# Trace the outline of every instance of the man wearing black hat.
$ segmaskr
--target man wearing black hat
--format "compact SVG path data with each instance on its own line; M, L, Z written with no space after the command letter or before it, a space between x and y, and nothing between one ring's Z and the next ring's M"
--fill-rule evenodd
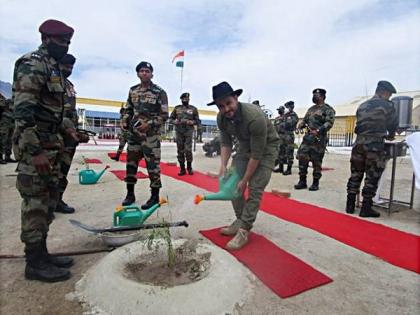
M185 159L187 162L187 170L189 175L193 175L192 163L193 159L192 148L192 143L194 130L194 126L198 126L199 122L199 114L197 108L194 106L189 104L190 98L190 93L183 93L180 97L182 104L175 107L170 116L170 123L175 125L176 132L177 152L177 156L180 167L179 176L182 176L186 174L185 163Z
M380 213L372 209L373 198L376 193L378 182L386 165L384 147L384 139L393 140L398 124L398 118L393 105L389 100L392 94L397 92L394 86L389 81L379 81L376 90L374 97L361 104L357 110L356 115L356 123L355 132L357 136L356 140L353 146L350 162L351 162L351 176L348 181L347 188L348 193L347 197L346 212L352 214L355 210L355 204L356 196L359 192L362 179L365 173L365 184L362 191L363 198L362 205L359 216L364 217L379 217Z
M63 118L65 90L65 79L58 63L67 53L74 30L62 22L55 20L46 20L39 28L43 44L36 51L26 54L16 61L14 71L13 92L15 127L13 142L13 152L19 162L17 168L18 173L16 186L23 200L21 212L21 239L25 244L26 263L25 276L28 279L48 282L61 281L71 277L68 268L74 263L70 257L56 257L49 254L47 248L47 239L49 226L54 217L53 213L56 208L59 198L58 185L59 181L60 155L62 149L62 142L59 133Z
M239 102L237 97L243 93L241 89L235 90L225 81L213 87L213 101L207 105L217 105L219 110L217 121L221 139L221 163L219 175L225 176L233 145L233 137L237 138L239 144L237 152L233 159L232 166L234 166L241 178L237 188L243 194L248 187L248 198L241 197L231 202L235 211L236 219L230 226L221 229L221 234L235 237L227 243L226 248L230 250L240 249L247 244L249 232L254 224L259 208L262 195L266 186L269 182L277 155L279 142L278 136L271 122L260 108L254 105Z
M309 189L311 191L315 191L319 189L319 181L322 175L321 171L322 167L322 161L325 153L327 142L327 133L333 126L335 118L335 110L329 105L325 103L326 94L326 90L318 88L313 91L313 96L312 100L315 105L309 108L303 119L298 125L298 129L306 128L306 132L297 153L297 158L299 161L299 174L300 178L298 184L293 187L296 189L303 189L307 188L307 183L306 179L309 162L312 162L313 172L313 182Z
M168 100L166 92L160 87L152 82L153 74L153 67L149 62L143 61L136 66L137 75L141 82L130 88L126 107L126 111L121 124L123 129L129 130L129 135L127 153L126 175L125 180L127 187L127 194L125 199L122 204L129 205L135 202L134 188L137 181L136 175L139 161L144 158L145 159L150 181L151 196L147 202L140 207L143 209L147 209L159 202L159 192L161 187L160 170L161 147L160 138L160 130L162 126L168 118Z

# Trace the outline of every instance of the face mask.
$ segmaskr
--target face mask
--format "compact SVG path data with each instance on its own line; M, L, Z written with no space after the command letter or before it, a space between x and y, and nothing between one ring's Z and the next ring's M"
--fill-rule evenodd
M318 103L318 98L314 96L312 99L312 102L316 104Z
M68 51L68 46L65 46L59 45L51 41L46 45L49 55L52 57L56 60L60 60Z
M61 71L64 77L67 78L71 75L72 72L68 70L63 70Z

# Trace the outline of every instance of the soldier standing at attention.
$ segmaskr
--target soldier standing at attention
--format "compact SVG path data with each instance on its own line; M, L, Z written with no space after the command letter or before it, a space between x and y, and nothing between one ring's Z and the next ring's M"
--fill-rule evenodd
M192 145L194 130L194 126L199 124L199 116L197 108L194 106L189 104L190 97L190 93L183 93L180 97L182 104L175 107L170 116L170 123L175 125L176 132L177 152L177 156L180 167L179 176L182 176L186 174L185 163L185 159L187 162L187 170L189 175L193 175L192 163L193 159L192 149Z
M4 99L2 95L2 98L0 108L0 164L14 163L18 162L11 158L12 148L12 138L14 127L14 122L12 108L12 101L8 99ZM2 158L4 154L4 159Z
M160 128L168 118L168 99L165 91L150 80L153 78L153 66L148 62L142 61L136 67L136 71L141 83L130 88L127 103L126 111L122 121L122 126L123 130L129 130L129 135L127 153L126 175L125 180L127 187L127 194L125 199L122 204L129 205L135 202L134 188L137 181L136 175L139 161L143 158L145 159L150 181L151 196L147 202L140 207L143 209L147 209L159 202L159 191L161 187L160 168L161 149Z
M295 133L296 126L298 122L298 117L294 109L294 101L290 101L285 103L286 110L285 113L285 117L286 141L286 159L287 169L283 173L283 175L292 175L291 171L294 159Z
M393 105L389 100L392 94L397 92L395 88L390 82L384 81L379 81L376 90L375 95L367 101L361 104L357 110L356 115L357 120L355 130L357 137L353 147L350 161L351 163L351 176L348 181L347 188L348 193L347 197L346 212L352 214L355 210L355 204L356 196L359 192L362 179L365 173L365 184L362 191L363 199L359 217L379 217L380 213L372 209L372 200L376 193L378 183L386 164L385 160L384 139L393 140L398 124L398 118Z
M72 73L76 59L73 55L67 54L60 60L60 68L65 80L65 89L64 102L63 121L61 130L64 141L64 149L62 153L60 167L61 171L59 185L59 201L55 210L57 212L68 214L75 212L75 209L63 201L63 195L68 184L67 176L69 172L76 149L79 142L88 142L90 137L77 133L78 122L78 118L76 106L76 94L73 83L68 78Z
M296 189L307 189L307 183L306 179L309 162L312 162L313 172L313 183L308 190L315 191L319 189L319 181L322 175L321 171L323 158L325 153L327 142L327 133L331 128L333 126L335 118L335 110L329 105L325 103L326 94L326 90L318 88L318 89L313 90L313 96L312 100L315 105L309 108L303 119L298 125L298 129L302 129L306 127L307 131L297 152L297 158L299 161L299 174L300 178L298 184L293 187Z
M121 155L128 140L128 130L123 130L125 129L121 128L121 132L119 138L119 146L116 154L115 157L110 158L114 160L116 161L119 161L120 155ZM120 112L120 120L122 121L123 118L125 114L125 108L122 106L121 105Z
M219 112L217 116L217 123L220 130L221 144L221 163L219 176L225 176L229 159L232 155L233 137L238 138L239 148L237 153L234 157L232 164L242 178L237 187L239 192L244 193L247 187L249 192L247 200L243 196L231 202L237 219L229 226L221 229L220 234L236 236L226 244L226 248L230 250L240 249L248 243L248 235L256 219L264 189L269 182L277 155L279 141L278 136L271 122L260 108L252 104L238 102L238 96L242 93L241 89L234 91L227 82L223 82L213 87L213 101L207 105L217 105Z
M21 239L25 244L26 263L25 274L26 279L50 282L66 280L70 278L70 272L66 267L73 265L73 260L69 257L57 257L49 255L47 248L47 239L49 226L53 219L53 212L56 208L59 197L58 190L60 159L60 152L63 148L59 130L62 120L65 90L64 76L61 72L58 61L67 53L74 30L62 22L55 20L47 20L38 28L42 35L42 43L38 50L23 56L16 61L14 71L13 92L15 127L13 139L13 150L16 158L19 162L17 168L18 173L16 186L23 200L21 216Z
M284 165L286 162L286 145L287 145L285 137L286 137L285 123L285 119L284 114L285 110L284 106L279 106L279 108L277 108L278 114L274 121L274 126L279 136L279 147L278 156L276 162L277 166L278 167L273 169L273 172L278 173L283 173L284 171Z

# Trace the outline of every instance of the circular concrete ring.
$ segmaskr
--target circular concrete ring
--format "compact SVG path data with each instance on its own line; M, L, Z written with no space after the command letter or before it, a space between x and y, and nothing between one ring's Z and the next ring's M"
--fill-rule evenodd
M106 256L94 266L90 268L84 276L76 285L76 294L81 301L100 313L111 314L183 314L208 315L231 313L237 305L242 305L247 297L252 293L251 279L255 278L246 268L227 252L213 245L201 244L197 245L197 253L211 252L210 262L211 264L209 274L199 281L188 284L167 288L140 283L134 280L127 279L124 269L127 264L135 262L151 253L142 242L134 242L115 250ZM183 244L186 240L177 240L173 242L175 248Z

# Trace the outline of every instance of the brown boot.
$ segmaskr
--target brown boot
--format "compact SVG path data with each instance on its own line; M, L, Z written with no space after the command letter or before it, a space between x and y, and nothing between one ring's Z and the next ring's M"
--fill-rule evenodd
M248 240L249 231L241 228L240 227L234 238L228 242L225 248L228 250L238 250L240 249L248 243L249 239Z

